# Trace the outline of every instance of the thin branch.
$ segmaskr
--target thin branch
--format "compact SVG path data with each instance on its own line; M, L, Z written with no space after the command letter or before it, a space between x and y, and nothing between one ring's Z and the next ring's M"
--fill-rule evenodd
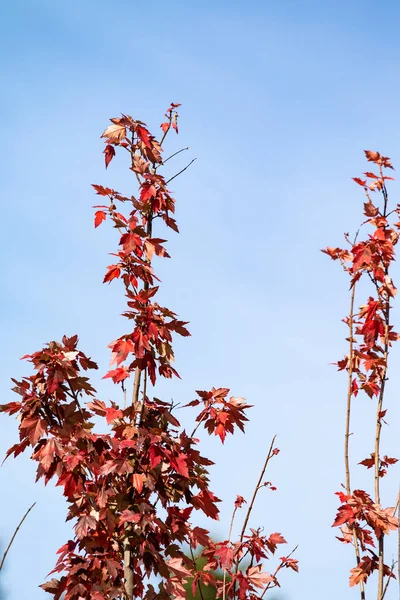
M139 393L141 376L141 371L139 367L136 367L135 372L134 384L133 388L132 397L132 405L134 406L138 401L139 397Z
M195 571L197 572L197 567L191 543L190 545L190 549L193 565ZM200 594L201 600L204 600L204 598L201 586L201 582L200 579L197 583L197 586Z
M380 441L382 425L381 416L383 405L388 364L389 344L390 318L390 299L387 294L384 314L385 324L385 340L384 345L383 368L380 391L377 407L375 438L375 454L374 459L375 465L375 503L380 505L380 478L379 474L380 466ZM383 585L384 579L384 534L381 535L378 542L378 554L379 558L378 577L378 591L377 596L378 600L382 600L384 593ZM383 218L387 217L388 196L383 177L383 169L381 164L380 170L383 187L382 192L384 203ZM386 275L388 275L388 267L385 268Z
M177 177L182 173L187 170L196 159L195 157L191 162L187 165L181 170L168 180L166 181L166 185L168 185L171 181Z
M346 412L345 436L344 449L345 474L346 480L346 492L349 497L351 494L351 483L349 457L349 443L351 418L352 390L353 371L354 359L354 307L356 283L354 282L352 287L350 303L349 322L349 358L348 381L347 401ZM360 564L360 553L359 544L354 527L353 529L353 544L355 552L357 564ZM364 582L360 581L360 592L361 600L365 600L365 589ZM358 233L357 231L353 244L354 245L356 241Z
M284 562L281 562L277 568L272 576L274 579L275 580L278 573L282 568L284 564ZM269 582L263 592L260 598L260 600L262 600L262 599L267 591L271 586L271 583L273 582ZM288 556L286 557L287 559L291 557L297 549L298 547L298 545L296 545L294 549L290 552Z
M164 164L177 155L184 151L189 150L189 147L185 147L187 148L183 148L174 153L164 160L163 163Z
M36 503L37 502L34 502L25 513L20 522L16 528L12 537L3 555L0 565L0 571L2 570L5 560L13 542L21 526L31 510L32 510Z
M206 419L208 415L206 413L199 421L193 430L189 438L193 438L197 430L203 421L206 420Z
M391 577L394 571L395 565L396 565L396 561L393 560L392 563L390 571L390 573L388 576L385 586L383 590L382 599L383 600L384 597L388 588L390 581L392 577Z
M352 288L350 305L349 322L349 354L348 387L347 396L346 417L345 434L344 455L346 479L346 489L347 495L351 495L351 481L350 477L349 454L350 421L351 417L352 386L354 355L354 333L353 329L354 317L354 310L355 292L356 284L354 283Z
M398 550L397 548L398 556L397 564L398 570L398 577L399 593L400 591L400 527L398 527ZM399 493L397 503L397 513L398 521L400 524L400 490ZM400 593L399 596L400 598Z
M169 126L164 132L162 137L160 141L160 145L161 147L167 135L171 128L172 121L173 115L172 110L168 118L167 116L169 122Z
M245 533L247 526L254 504L257 494L260 488L261 484L263 478L268 464L273 455L272 452L275 441L277 436L275 435L272 440L265 462L263 467L258 481L254 491L252 499L248 508L242 529L240 537L240 543L242 543Z

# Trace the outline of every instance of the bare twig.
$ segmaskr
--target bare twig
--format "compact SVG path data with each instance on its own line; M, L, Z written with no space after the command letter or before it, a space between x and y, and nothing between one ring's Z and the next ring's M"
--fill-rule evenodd
M258 481L254 491L253 496L248 508L243 525L240 537L240 542L242 542L244 537L247 526L254 504L257 494L260 488L261 484L263 478L268 464L273 455L272 453L275 440L277 436L275 435L272 440L265 462L263 467Z
M399 593L400 591L400 527L398 527L397 530L397 580L399 583ZM399 490L399 494L397 497L397 519L400 524L400 492ZM400 593L399 596L400 598Z
M354 359L354 333L353 329L354 317L354 310L355 292L356 284L354 283L351 294L349 320L349 358L348 381L347 401L346 412L345 438L344 451L346 482L346 489L347 495L351 495L351 484L349 460L349 446L350 428L351 412L352 390L353 369Z
M274 579L275 580L278 573L282 568L284 564L284 562L281 562L277 568L272 576ZM260 600L262 600L262 599L267 591L271 586L271 582L272 584L274 582L272 581L268 583L262 594L260 598ZM297 549L298 547L298 545L296 545L294 549L290 552L288 556L286 557L287 559L291 557Z
M3 555L2 559L0 563L0 571L2 570L5 560L13 542L21 526L31 510L32 510L36 503L35 501L29 508L24 515L16 528L12 537Z
M346 482L346 489L347 495L351 496L351 482L349 458L349 444L351 416L351 407L353 391L352 390L353 371L354 359L354 307L356 283L354 282L352 287L350 303L349 324L349 358L348 381L347 401L346 412L345 436L344 449L345 472ZM359 544L354 527L353 529L353 544L355 552L357 564L360 564L360 551ZM362 581L359 583L361 600L365 600L365 589L364 582ZM357 231L353 244L355 244L358 233Z
M164 164L177 155L184 151L189 150L189 147L185 147L187 148L183 148L176 152L171 155L163 161L163 165Z
M390 573L388 576L385 586L383 590L382 599L383 600L384 597L388 588L389 584L393 574L396 563L393 559L390 571Z
M181 170L168 180L166 181L166 185L167 185L174 179L189 168L194 161L195 163L196 158L194 158Z

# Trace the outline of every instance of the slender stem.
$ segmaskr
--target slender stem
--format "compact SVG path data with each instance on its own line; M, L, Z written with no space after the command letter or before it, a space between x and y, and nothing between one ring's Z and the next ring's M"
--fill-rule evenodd
M398 575L399 593L400 591L400 527L398 527L398 542L397 555L398 553L397 559ZM397 511L398 523L400 523L400 491L399 493L397 503ZM399 596L400 598L400 593Z
M243 525L240 537L240 543L242 543L245 533L249 519L251 513L253 508L256 497L261 485L262 480L269 462L273 455L272 452L274 444L276 438L276 434L272 440L266 459L259 478L253 494L253 496L247 511Z
M195 162L196 158L194 158L181 170L168 180L167 179L166 184L167 186L171 181L177 177L187 169Z
M347 495L351 495L351 480L350 476L349 453L350 422L351 418L352 387L354 356L354 339L353 335L354 321L354 310L355 292L356 284L354 283L351 294L349 321L349 358L348 381L347 401L346 412L345 436L344 451L345 468L346 478L346 489Z
M0 571L2 570L5 560L14 540L21 526L31 510L32 510L36 503L35 501L29 508L24 515L16 528L12 537L3 555L2 559L0 563Z
M382 599L384 598L389 585L390 581L392 577L390 576L393 574L396 563L393 559L390 571L390 575L388 575L388 576L385 586L383 590Z
M234 520L236 512L238 507L236 506L235 505L232 515L231 519L229 532L228 537L228 542L230 542L231 538ZM226 596L226 578L227 572L225 568L223 571L223 592L222 596L223 600L225 600Z
M184 151L189 150L189 147L185 147L187 148L183 148L176 152L171 155L163 161L163 165L164 164L171 159L177 155Z
M197 573L197 567L196 562L193 551L192 546L191 544L190 546L190 551L192 559L194 569ZM201 600L204 600L204 598L201 585L201 581L198 581L197 586L200 594Z
M380 441L382 425L381 419L381 415L383 404L388 364L389 342L390 308L390 299L388 295L386 299L386 304L384 312L385 324L385 339L384 344L383 367L380 390L377 407L376 421L374 457L375 485L375 503L380 505L380 479L379 475L380 467ZM384 584L384 534L382 533L378 541L378 555L379 559L378 574L378 592L377 596L378 600L382 600L384 593L383 582ZM383 215L385 219L387 215L388 194L384 184L382 167L380 167L383 186L382 192L384 201ZM385 267L386 275L388 275L388 268Z
M275 580L277 574L282 568L284 564L284 562L281 562L277 568L272 576ZM274 582L269 582L263 592L261 596L260 595L260 600L262 600L262 599L267 591L271 586L272 585L270 584ZM289 554L286 558L290 558L294 553L297 550L298 546L295 546L295 547Z
M354 361L354 307L356 283L353 283L350 302L349 323L349 358L348 381L345 431L344 452L346 487L347 495L351 496L351 482L349 458L349 445L351 416L352 392L353 369ZM360 564L360 551L359 544L354 527L352 532L353 538L353 544L355 552L357 564ZM361 600L365 600L365 586L363 581L359 583Z

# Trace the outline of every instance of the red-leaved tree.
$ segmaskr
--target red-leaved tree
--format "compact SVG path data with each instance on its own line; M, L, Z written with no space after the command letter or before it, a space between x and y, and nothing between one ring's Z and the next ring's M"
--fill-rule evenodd
M347 249L329 247L324 250L333 260L339 260L350 280L350 311L344 321L348 328L348 352L345 357L337 362L338 369L347 371L348 382L344 450L345 468L345 482L344 491L337 492L341 504L333 525L341 529L339 540L354 547L356 566L351 569L350 586L359 585L361 600L365 599L365 583L372 572L377 571L377 600L383 600L394 573L395 563L387 564L384 556L385 540L390 531L398 529L398 520L396 515L399 499L395 505L385 509L381 502L380 480L398 459L387 456L381 449L381 433L388 409L384 403L388 370L388 359L391 346L400 336L394 331L391 319L391 303L397 291L392 279L392 267L395 257L394 246L398 243L400 227L400 204L390 208L386 183L393 178L385 174L385 169L393 169L389 158L372 151L365 151L366 159L375 165L377 172L364 172L365 179L354 178L355 182L363 188L365 195L364 211L365 219L353 240L346 234ZM369 449L370 455L359 463L372 471L371 492L352 488L349 447L352 400L362 391L376 403L375 434ZM371 290L363 305L357 311L355 303L356 292L361 280L366 280ZM363 226L368 226L368 231L362 241L359 237Z
M128 116L113 119L102 136L105 140L105 163L107 168L118 150L127 155L138 193L126 195L100 185L92 186L105 204L95 207L95 228L106 221L116 230L118 244L104 278L104 283L120 284L126 297L127 332L110 343L112 369L105 373L115 384L115 401L107 403L98 398L87 374L98 365L79 348L77 335L51 342L42 349L24 357L33 366L33 374L14 381L19 400L1 406L1 411L18 417L19 423L19 441L6 453L15 457L29 448L37 465L37 479L52 480L62 488L68 507L67 519L73 522L75 536L59 549L54 578L40 586L57 600L101 600L142 598L148 600L186 597L184 582L192 581L193 592L201 591L203 586L216 586L218 597L243 600L262 598L267 591L279 585L277 575L282 568L298 570L297 561L289 555L281 557L272 569L265 570L264 564L286 540L278 532L263 536L261 528L248 530L249 518L258 492L264 487L275 488L263 479L268 462L280 452L272 442L260 477L248 506L238 540L231 540L232 527L226 539L219 542L212 541L208 531L193 522L197 510L214 520L218 519L220 501L210 489L208 468L213 462L200 453L196 432L200 425L223 440L237 428L243 431L249 405L241 398L230 396L226 387L197 392L198 397L186 405L200 408L192 434L182 430L171 404L149 395L150 386L155 386L157 379L179 377L173 365L173 336L189 336L186 324L172 311L157 302L159 281L152 267L153 256L168 257L161 232L155 232L155 223L177 232L178 228L174 218L175 202L167 186L179 173L167 180L159 170L181 150L163 159L163 144L170 130L178 131L178 104L172 104L167 110L160 141L151 134L145 124ZM201 547L206 566L197 572L194 551ZM104 419L104 433L95 433L94 420ZM246 501L238 495L231 520ZM224 577L217 580L212 573L216 569L223 569Z

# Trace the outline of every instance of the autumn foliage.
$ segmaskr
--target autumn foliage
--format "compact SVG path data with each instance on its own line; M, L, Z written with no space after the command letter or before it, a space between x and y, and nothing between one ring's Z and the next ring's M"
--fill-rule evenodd
M350 289L350 311L344 321L348 328L348 354L336 363L339 370L347 372L348 384L345 436L345 490L337 493L341 503L332 526L341 528L341 535L337 538L342 542L354 546L356 563L350 574L350 586L360 585L361 598L365 598L365 584L372 573L376 570L378 577L377 599L382 600L394 574L395 560L390 565L385 562L384 550L386 536L393 530L398 529L397 511L399 499L393 501L391 507L384 507L381 502L380 481L398 459L381 453L381 433L388 409L384 404L390 349L400 336L394 331L391 316L392 303L397 291L392 279L392 269L400 228L400 204L390 208L386 183L394 178L386 175L387 169L393 170L390 159L376 152L365 151L366 159L375 166L377 172L364 172L365 178L354 178L355 182L363 188L365 196L364 211L365 219L353 240L346 234L347 247L343 249L330 247L322 251L339 262L349 277ZM372 471L371 492L352 488L349 448L351 410L353 399L362 391L376 404L375 435L371 442L369 456L358 463ZM356 311L355 304L356 292L361 280L366 281L370 289L370 294ZM367 230L365 237L360 240L360 232Z
M248 521L257 495L261 488L276 489L263 479L267 465L279 452L272 442L260 478L249 504L239 495L233 508L232 524L237 510L244 510L244 522L239 538L231 540L232 528L224 541L211 540L209 531L195 524L198 511L213 520L219 520L219 501L210 488L208 468L214 463L202 454L195 434L200 426L223 441L237 429L244 431L248 406L244 399L229 395L229 389L220 386L208 391L198 391L195 399L188 398L187 406L200 409L191 434L181 429L174 406L148 393L160 378L179 378L174 362L173 337L189 335L186 322L158 302L159 281L153 267L153 256L168 257L161 227L177 232L174 200L168 186L174 177L167 181L159 170L181 150L163 159L163 144L170 130L178 133L178 104L171 104L161 127L161 139L154 137L144 123L126 115L113 119L103 134L105 166L109 167L117 152L125 155L138 191L127 195L100 185L92 185L103 203L95 207L94 226L113 226L118 240L111 263L106 269L104 282L120 286L126 298L126 333L109 343L112 367L103 375L115 383L115 402L102 401L90 382L90 374L98 365L79 348L77 335L66 337L24 357L30 364L34 373L14 381L19 400L1 406L1 411L19 418L19 440L6 454L15 457L28 448L37 466L37 479L52 480L62 489L75 535L58 550L58 558L50 580L40 586L57 600L110 600L115 598L157 600L186 597L184 586L188 580L201 593L203 586L216 586L218 597L243 600L262 598L267 591L279 585L278 574L283 569L298 570L297 560L289 553L267 569L266 564L286 542L280 533L263 534L261 529L248 529ZM375 278L382 287L381 299L360 318L367 324L368 348L361 350L358 364L377 355L366 384L360 365L354 372L360 385L379 393L382 359L375 342L384 331L385 298L391 285L377 264ZM376 507L365 509L364 495L354 511L350 498L343 500L351 512L342 523L350 528L364 517L374 520L375 533L386 532L392 525L391 517ZM390 261L390 235L381 220L375 243ZM194 551L201 552L207 565L197 572ZM357 259L361 270L371 269L365 259ZM213 573L218 567L224 571L224 579L216 579ZM387 346L394 335L391 329L387 331ZM161 233L154 233L156 222Z

